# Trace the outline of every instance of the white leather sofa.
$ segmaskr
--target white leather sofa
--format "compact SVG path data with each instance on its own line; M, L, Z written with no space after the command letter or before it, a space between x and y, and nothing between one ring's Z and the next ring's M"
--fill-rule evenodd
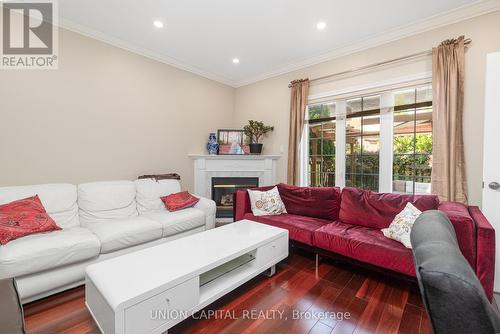
M211 200L203 198L193 207L174 212L165 209L160 197L181 191L178 180L159 180L145 179L134 181L116 181L87 183L76 186L69 184L56 184L10 187L0 188L0 204L6 203L38 194L46 210L62 230L47 233L35 234L14 240L0 247L0 279L4 278L15 277L23 304L83 284L85 268L92 263L148 247L215 227L215 203Z

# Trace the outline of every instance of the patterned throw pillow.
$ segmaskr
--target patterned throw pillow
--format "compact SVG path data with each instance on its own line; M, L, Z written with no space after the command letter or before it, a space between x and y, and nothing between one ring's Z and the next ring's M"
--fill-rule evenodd
M389 226L389 227L381 230L385 236L389 238L400 242L406 247L411 249L412 247L410 237L411 230L415 221L419 216L422 212L413 205L408 202L404 209L398 214L396 216Z
M168 211L176 211L194 206L200 199L192 195L187 191L183 191L165 196L160 198L164 204Z
M256 216L274 215L278 215L283 213L287 213L285 206L281 198L277 187L275 187L267 191L247 190L249 194L252 212Z
M53 231L61 229L47 213L37 194L35 196L11 202L6 204L0 205L0 244L5 245L10 241L28 235L38 233Z

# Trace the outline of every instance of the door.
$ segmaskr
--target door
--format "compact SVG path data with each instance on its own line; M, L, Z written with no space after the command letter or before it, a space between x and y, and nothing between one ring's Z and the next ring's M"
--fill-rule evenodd
M494 291L499 292L500 290L500 200L500 133L499 129L500 123L500 52L487 54L487 59L485 97L485 112L484 141L483 192L482 197L483 205L482 209L485 215L496 231L496 254L495 277Z

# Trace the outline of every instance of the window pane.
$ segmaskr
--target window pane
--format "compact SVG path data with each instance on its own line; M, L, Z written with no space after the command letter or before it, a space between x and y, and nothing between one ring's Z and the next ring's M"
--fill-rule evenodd
M349 187L353 187L362 188L362 175L360 174L346 174L346 186Z
M406 110L394 112L394 135L405 134L409 134L413 135L415 131L415 109Z
M310 172L309 175L309 184L312 186L321 186L319 178L319 174L312 172Z
M337 121L331 121L323 123L322 132L322 137L325 138L332 139L330 140L335 140L336 122Z
M348 137L346 140L346 153L347 155L356 154L361 154L361 137Z
M331 156L326 156L324 157L323 158L323 173L334 173L335 171L335 157Z
M363 155L362 158L362 173L365 174L378 174L379 172L379 156L377 155Z
M313 139L309 140L309 155L320 155L321 153L321 139Z
M378 153L380 149L380 143L379 136L366 136L368 137L363 137L363 154L371 154Z
M309 138L317 138L321 137L321 124L313 124L309 125Z
M361 117L355 117L353 118L348 118L346 122L346 154L361 154L361 139L362 141L361 134Z
M357 112L362 111L362 100L361 98L357 98L355 99L347 100L346 103L346 110L347 114L349 114Z
M431 175L432 166L431 161L431 156L426 154L419 154L415 156L415 176L418 177L430 177Z
M379 109L380 107L380 95L375 95L377 96L372 96L363 98L363 109L364 111L369 110Z
M415 145L416 153L432 154L432 133L418 133L420 134L416 134Z
M414 166L414 154L395 154L393 158L393 180L406 180L410 179L413 180Z
M327 173L323 175L325 176L324 177L323 186L327 186L330 187L335 186L335 174L331 173Z
M361 133L361 117L353 117L351 118L347 118L346 123L346 135L349 136L359 136Z
M311 156L309 159L309 170L310 172L319 173L321 172L321 165L322 159L321 157Z
M335 115L335 105L334 103L330 103L328 104L324 104L312 105L308 106L309 118L309 120L319 119L323 118L334 117Z
M421 87L417 88L416 93L416 101L417 103L426 102L432 101L433 96L432 95L432 86L424 86L426 87Z
M394 135L393 140L393 148L394 154L413 154L414 152L414 135L412 134L410 135Z
M335 141L333 140L324 139L322 143L323 147L322 152L323 155L335 155Z
M396 92L395 91L394 98L394 102L395 106L405 105L410 104L414 104L416 98L415 94L415 90L416 89L413 88L404 90Z
M376 134L378 135L380 132L380 116L378 115L372 115L370 116L364 116L362 120L363 128L363 136L373 135Z
M371 190L377 192L379 188L379 179L378 175L363 175L362 182L362 188Z
M352 174L361 173L362 161L362 157L358 155L347 155L346 158L346 174Z
M415 121L416 125L416 132L432 132L432 110L431 106L426 108L420 108L416 110L416 117Z
M432 166L432 107L426 107L422 108L412 109L396 112L394 113L393 162L393 191L398 193L421 194L429 194L431 190L431 185L430 181ZM427 102L432 100L432 90L430 86L428 87L423 87L415 89L417 102ZM404 95L409 102L411 95L409 91L399 95L400 100Z

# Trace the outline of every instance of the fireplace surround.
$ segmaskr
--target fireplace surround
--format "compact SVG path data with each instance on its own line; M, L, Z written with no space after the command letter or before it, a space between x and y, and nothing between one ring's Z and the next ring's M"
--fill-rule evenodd
M217 203L217 199L212 197L212 193L213 189L212 185L214 180L218 181L222 178L227 178L240 179L244 181L254 178L257 182L250 183L253 187L255 183L260 187L277 183L276 176L276 165L280 155L197 155L193 154L188 156L193 160L194 166L194 194L208 198L213 198ZM233 222L232 210L219 208L216 221L220 223ZM227 184L223 184L218 188L227 188ZM233 189L223 189L232 193ZM230 200L226 195L225 203Z

